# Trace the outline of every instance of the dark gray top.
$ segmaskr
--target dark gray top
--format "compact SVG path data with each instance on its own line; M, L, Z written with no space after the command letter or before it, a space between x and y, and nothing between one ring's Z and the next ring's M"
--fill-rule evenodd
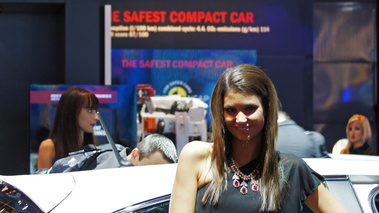
M317 188L323 179L324 178L315 172L300 158L293 155L283 154L279 154L279 166L281 175L280 178L280 182L283 190L284 198L281 210L278 212L293 213L302 211L304 203L303 201ZM210 205L208 201L204 206L200 203L208 184L198 190L196 203L195 212L210 212L214 213L225 212L250 212L255 213L259 212L261 202L260 193L252 191L250 181L248 184L248 193L244 195L241 194L239 190L233 186L232 179L233 173L228 173L228 179L227 190L223 192L220 198L219 203L215 206Z

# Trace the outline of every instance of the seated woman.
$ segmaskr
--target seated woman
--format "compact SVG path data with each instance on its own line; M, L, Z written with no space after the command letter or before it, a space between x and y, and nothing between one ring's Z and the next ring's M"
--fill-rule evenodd
M340 154L354 154L373 155L377 155L376 151L371 147L370 147L368 143L371 139L371 129L370 124L368 120L364 115L356 114L349 119L346 128L347 144L345 148L341 150Z
M97 110L99 106L99 102L96 96L88 90L77 87L69 87L62 95L58 103L53 123L52 130L50 131L49 138L41 142L38 155L38 164L37 169L39 170L43 168L50 168L56 160L68 156L69 152L77 151L83 149L83 146L90 144L94 144L93 128L98 119Z

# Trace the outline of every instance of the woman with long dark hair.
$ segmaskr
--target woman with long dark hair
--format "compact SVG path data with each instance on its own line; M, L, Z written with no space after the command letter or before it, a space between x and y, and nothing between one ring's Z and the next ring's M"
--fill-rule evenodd
M56 160L68 156L68 153L82 149L86 144L95 144L93 133L93 128L98 119L97 112L99 106L99 102L96 96L91 92L83 88L75 87L69 87L62 95L58 103L51 131L50 130L49 138L45 140L40 144L38 156L38 170L42 168L50 168Z
M300 158L293 155L281 154L275 150L278 127L277 121L279 106L277 94L274 85L265 73L254 65L244 64L226 69L217 82L213 91L210 104L212 117L212 135L213 143L199 141L188 143L180 153L176 177L171 198L170 208L171 212L273 212L301 212L306 203L314 212L347 212L322 183L322 177L315 172Z

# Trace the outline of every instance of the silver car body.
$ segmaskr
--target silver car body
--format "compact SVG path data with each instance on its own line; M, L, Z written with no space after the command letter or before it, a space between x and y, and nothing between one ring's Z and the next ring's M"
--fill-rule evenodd
M25 175L5 176L0 176L0 180L7 182L27 195L44 212L108 212L112 212L131 205L160 196L171 193L176 171L176 164L166 164L164 165L154 165L108 169L75 172L56 174Z
M22 175L0 176L0 180L4 181L20 190L24 193L39 206L39 208L45 212L113 212L135 204L171 193L176 171L177 164L166 164L164 165L157 165L119 168L55 174L27 175ZM379 157L347 155L330 155L331 158L310 158L304 159L310 167L320 174L325 176L332 175L347 175L357 197L364 212L372 212L368 199L371 190L379 186ZM340 194L335 196L339 199ZM332 191L332 193L341 193Z

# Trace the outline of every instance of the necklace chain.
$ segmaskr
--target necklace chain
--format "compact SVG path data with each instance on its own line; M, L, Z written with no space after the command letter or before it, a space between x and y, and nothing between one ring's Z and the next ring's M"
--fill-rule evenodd
M244 195L248 193L247 185L247 182L251 180L251 187L252 191L258 191L259 189L257 178L259 171L258 172L259 162L256 166L256 167L250 174L246 175L240 171L238 167L237 167L233 158L234 157L231 158L232 162L231 168L234 173L233 178L232 176L233 186L236 188L240 188L240 192L243 196ZM242 179L242 183L238 180L241 179Z
M256 168L249 174L247 175L240 171L238 167L237 167L233 158L233 156L231 159L232 163L231 168L234 173L240 178L245 181L248 181L254 178L255 180L256 178L259 173L258 168L259 164L257 164Z

